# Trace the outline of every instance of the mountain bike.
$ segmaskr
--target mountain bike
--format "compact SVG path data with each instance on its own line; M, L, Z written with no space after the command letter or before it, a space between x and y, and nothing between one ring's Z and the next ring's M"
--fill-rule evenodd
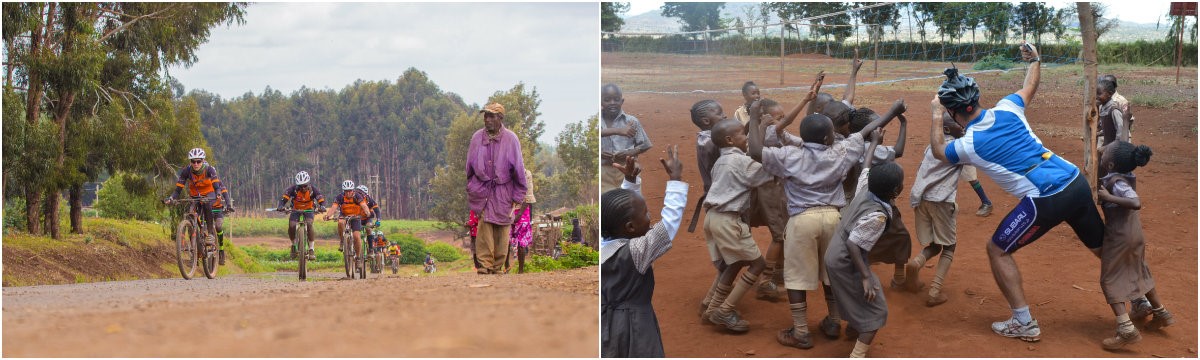
M365 280L365 271L362 270L364 266L360 263L361 257L356 255L353 246L354 246L353 231L349 225L349 220L360 219L359 215L352 215L348 216L338 216L337 220L347 220L345 225L342 231L339 235L343 251L344 264L344 268L347 278L353 279L356 271L360 277Z
M307 270L307 262L312 255L315 261L315 254L311 250L314 243L312 224L305 220L307 218L315 221L314 209L298 210L287 208L278 208L276 209L265 209L268 211L277 211L289 215L297 212L308 215L301 215L295 227L296 238L292 239L291 250L292 257L298 258L298 278L302 281L306 280Z
M400 261L400 256L396 255L389 255L388 258L388 262L391 268L393 274L397 274L398 272L399 265Z
M379 227L373 223L370 225L364 225L361 237L364 243L364 247L366 255L366 259L371 273L381 273L384 266L384 259L383 248L372 244L372 240L377 240L382 236L382 232L376 229Z
M202 215L203 205L208 199L201 197L193 197L188 199L173 200L172 204L187 206L182 218L177 227L175 236L177 264L183 279L192 279L199 261L206 277L213 280L216 276L218 263L218 247L212 234L208 234L207 225ZM214 214L224 209L210 209Z

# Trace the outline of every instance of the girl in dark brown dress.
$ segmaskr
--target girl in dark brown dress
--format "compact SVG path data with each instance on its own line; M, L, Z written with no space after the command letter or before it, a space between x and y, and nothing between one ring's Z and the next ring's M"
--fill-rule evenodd
M1153 308L1153 318L1146 327L1150 329L1157 329L1174 323L1172 316L1165 308L1156 293L1154 283L1144 257L1145 243L1139 216L1140 201L1135 191L1137 178L1131 172L1137 167L1146 165L1153 151L1145 145L1135 146L1125 141L1116 141L1105 148L1100 160L1100 166L1109 174L1100 179L1098 195L1105 217L1105 233L1101 255L1101 284L1103 292L1115 315L1118 326L1116 336L1102 340L1104 349L1113 350L1141 340L1141 335L1131 321L1126 304L1145 295Z

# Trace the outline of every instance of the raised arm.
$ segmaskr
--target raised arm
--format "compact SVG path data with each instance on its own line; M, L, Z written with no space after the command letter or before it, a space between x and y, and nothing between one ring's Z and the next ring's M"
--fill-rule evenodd
M895 158L900 158L903 156L906 142L906 135L907 121L906 117L902 115L898 115L897 118L900 123L900 128L898 137L894 146ZM873 154L873 152L869 152L866 154Z
M946 142L941 130L942 116L945 110L935 93L931 102L931 112L932 110L930 133L930 145L933 156L939 160L944 162L948 162L945 153Z
M678 231L687 199L687 184L680 181L682 174L682 165L678 158L678 146L667 146L667 159L660 159L669 177L664 196L664 206L660 212L661 221L653 226L644 236L631 239L628 245L637 271L644 274L653 262L671 248L672 242Z
M754 160L761 163L764 139L764 134L765 130L760 127L761 119L761 101L757 100L752 103L749 110L750 118L747 128L749 129L748 140L748 155ZM777 131L782 128L782 124L776 126Z
M810 87L810 91L805 96L800 103L789 112L775 127L776 134L782 141L786 127L793 123L799 115L818 95L824 79L825 75L824 71L820 71L818 74L816 79ZM749 124L747 130L749 130Z
M902 114L907 110L903 98L895 101L892 107L881 117L865 126L859 133L859 134L865 138L870 132L878 128L885 126L894 118Z
M846 90L842 100L852 105L855 98L856 78L859 70L863 64L863 62L859 57L858 49L856 47L854 57L850 65L850 76L848 81Z
M1031 104L1037 91L1040 78L1040 67L1041 63L1039 54L1036 48L1032 44L1024 43L1021 46L1021 55L1023 60L1030 62L1024 82L1023 88L1016 93L1023 98L1026 108Z

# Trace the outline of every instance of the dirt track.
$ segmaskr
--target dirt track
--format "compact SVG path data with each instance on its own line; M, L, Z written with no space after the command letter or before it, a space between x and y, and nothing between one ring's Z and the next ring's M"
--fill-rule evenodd
M1135 108L1134 142L1152 145L1155 153L1148 167L1138 169L1140 195L1144 205L1141 215L1147 239L1147 258L1161 297L1179 322L1161 332L1143 331L1143 341L1120 352L1102 351L1099 341L1115 332L1113 316L1099 291L1099 261L1084 249L1067 226L1061 226L1016 254L1033 314L1043 328L1042 342L1032 343L998 337L988 329L989 323L1009 317L1008 307L991 276L983 247L998 223L1017 202L983 174L979 175L996 209L987 219L973 216L980 202L966 183L959 184L959 246L944 289L950 301L934 309L924 307L924 296L885 289L890 311L887 325L880 330L868 355L875 357L1197 357L1196 110L1195 68L1184 70L1185 86L1152 89L1141 82L1173 83L1174 70L1159 68L1123 75L1120 91L1127 96L1140 91L1162 93L1178 92L1182 102L1170 109ZM695 311L715 273L708 260L700 225L695 234L681 230L673 249L655 264L657 281L654 305L659 318L667 357L721 357L754 355L760 357L844 357L853 349L853 341L828 339L814 335L815 349L805 350L783 347L775 341L776 332L792 325L786 302L765 302L746 295L737 308L751 324L749 334L732 335L700 322ZM729 117L742 102L741 94L666 94L626 93L624 110L640 119L655 147L643 157L644 192L656 222L666 178L657 160L668 144L679 144L685 179L691 186L683 226L684 230L703 188L695 166L695 129L687 112L695 101L710 98L718 100ZM1076 164L1081 164L1078 76L1053 77L1044 72L1041 87L1027 113L1035 132L1049 148ZM897 161L906 169L906 190L895 202L908 205L908 192L929 136L929 101L938 81L925 80L859 87L856 105L882 109L898 97L908 100L910 120L906 155ZM664 90L702 88L719 77L720 88L737 89L744 80L758 80L761 85L779 78L772 69L734 74L657 74L654 78L644 77L625 60L605 53L603 82L623 83L627 77L642 90L653 80ZM989 105L1020 86L1020 76L979 75L984 92L980 103ZM813 330L827 311L819 291L809 295L809 326ZM765 91L763 96L778 99L790 109L802 94ZM846 67L844 60L813 63L812 74L820 67L835 73ZM880 79L906 75L909 67L929 67L928 63L902 64L903 73L890 74L882 61ZM893 275L892 265L878 264L871 268L884 282ZM763 227L752 231L765 253L770 233ZM894 145L897 123L888 126L885 144ZM906 224L912 232L912 208L900 206ZM829 75L827 83L844 83L845 75ZM920 278L928 283L934 271L924 268ZM666 64L658 67L686 69L687 64ZM701 76L699 86L690 79L690 75ZM811 76L789 74L789 80ZM843 89L829 91L840 98ZM786 86L807 86L796 81ZM914 253L920 249L914 238Z
M566 271L520 275L484 276L463 273L429 277L408 274L373 276L366 280L338 280L335 273L310 274L310 282L298 283L292 273L193 280L169 279L3 288L3 357L484 357L597 357L598 279L596 267Z

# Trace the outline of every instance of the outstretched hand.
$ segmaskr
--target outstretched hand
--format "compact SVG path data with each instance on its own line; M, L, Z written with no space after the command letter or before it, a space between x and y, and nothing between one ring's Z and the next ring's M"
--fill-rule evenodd
M906 105L903 99L897 99L890 110L890 112L898 116L902 114L907 111Z
M621 171L625 176L625 180L631 183L637 183L637 178L641 171L641 168L635 156L628 156L624 164L617 162L612 163L612 166Z
M823 70L818 73L818 74L816 79L810 87L810 91L806 95L803 101L808 102L815 100L819 92L824 80L825 74Z
M675 181L680 181L682 178L682 164L679 160L678 155L678 145L668 145L667 150L667 159L660 158L660 161L668 174L670 180Z

